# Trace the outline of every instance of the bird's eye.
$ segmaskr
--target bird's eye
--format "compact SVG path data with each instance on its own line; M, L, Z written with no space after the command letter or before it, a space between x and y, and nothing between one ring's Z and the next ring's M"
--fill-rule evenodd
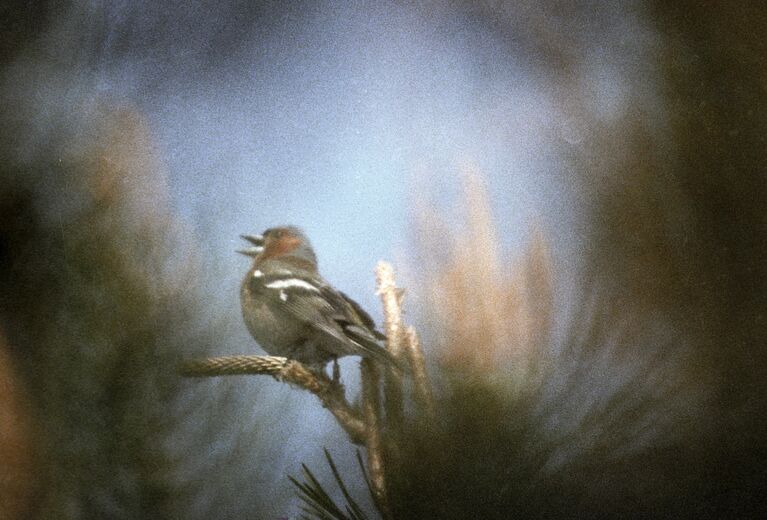
M273 233L274 238L279 239L283 237L283 232L282 230L278 230Z

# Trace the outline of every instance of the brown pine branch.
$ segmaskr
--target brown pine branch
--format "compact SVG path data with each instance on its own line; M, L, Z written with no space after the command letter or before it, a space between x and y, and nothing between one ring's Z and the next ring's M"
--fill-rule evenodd
M425 362L423 352L421 348L417 333L414 327L410 326L406 331L405 351L411 367L414 386L415 399L422 411L427 422L433 423L435 419L435 412L434 399L431 386L425 366Z
M288 359L284 357L270 356L239 355L233 356L206 358L190 360L183 362L180 368L180 373L186 377L212 377L234 375L252 375L256 374L271 375L277 377L288 366Z
M414 385L415 398L428 422L433 421L435 414L433 394L426 370L424 356L415 330L412 326L406 328L402 319L402 300L405 292L396 286L392 265L385 262L379 262L376 271L378 287L384 310L384 327L387 337L387 347L398 360L406 358L411 369ZM387 419L393 432L400 432L403 420L402 411L403 393L402 375L394 370L388 370L386 376L386 405Z
M358 412L346 400L342 386L336 384L323 373L310 370L300 362L282 357L270 356L240 355L236 356L208 358L188 361L182 364L180 371L182 375L189 377L211 377L235 375L270 375L281 381L291 384L313 393L318 397L324 407L330 411L355 444L363 445L366 437L364 424Z
M402 300L405 292L396 286L392 265L382 261L376 266L377 291L383 304L384 322L384 329L387 339L387 348L394 358L399 361L403 360L404 327L401 314ZM385 403L386 419L389 427L389 431L393 436L393 447L397 446L404 421L403 402L403 386L402 373L394 368L388 368L385 374Z
M387 346L393 356L398 359L401 359L403 350L404 328L401 315L402 299L404 294L404 290L397 287L395 281L393 268L388 262L380 261L376 266L377 292L380 295L383 306L384 318L384 327L387 337Z
M384 452L380 421L380 376L377 367L374 362L365 358L361 362L362 402L362 409L365 426L365 444L367 448L368 467L371 488L375 502L384 519L390 519L391 515L388 502L384 462Z

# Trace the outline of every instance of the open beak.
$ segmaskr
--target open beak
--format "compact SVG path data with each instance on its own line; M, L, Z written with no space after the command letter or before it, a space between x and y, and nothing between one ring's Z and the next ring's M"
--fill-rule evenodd
M262 235L240 235L242 239L246 240L253 245L249 247L244 249L237 250L238 253L251 257L254 257L261 253L264 249L263 244L264 240Z

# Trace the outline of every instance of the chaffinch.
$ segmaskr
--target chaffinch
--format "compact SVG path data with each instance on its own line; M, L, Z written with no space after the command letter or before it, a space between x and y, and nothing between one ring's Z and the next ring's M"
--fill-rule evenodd
M291 358L314 367L322 367L328 362L347 355L356 355L372 358L383 363L397 365L392 356L382 345L385 336L376 330L373 320L356 302L330 285L318 272L316 256L306 235L296 226L268 228L261 236L242 235L252 246L237 251L255 259L242 283L240 296L244 320L251 335L267 353Z

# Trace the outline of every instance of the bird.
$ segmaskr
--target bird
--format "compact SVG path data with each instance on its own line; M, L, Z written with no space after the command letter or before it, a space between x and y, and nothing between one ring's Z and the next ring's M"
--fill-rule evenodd
M357 355L397 369L400 365L383 345L386 336L377 330L372 318L359 304L327 282L319 273L316 255L306 234L295 225L268 228L260 235L240 235L250 246L237 252L252 258L253 262L242 282L240 293L242 314L248 330L253 338L268 354L295 360L320 371L330 361L334 362L334 380L338 377L337 359L344 356Z

